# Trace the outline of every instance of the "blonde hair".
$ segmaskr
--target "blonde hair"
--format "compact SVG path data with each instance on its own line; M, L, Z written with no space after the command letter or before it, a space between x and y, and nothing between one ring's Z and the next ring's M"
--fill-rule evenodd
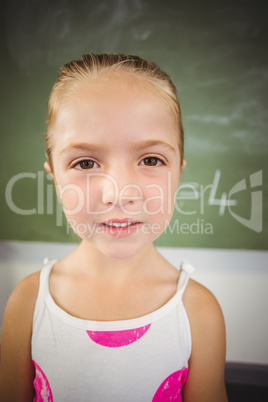
M52 136L53 128L58 112L63 101L69 98L75 89L80 86L82 82L86 83L96 79L105 73L116 72L120 73L125 72L132 76L145 81L151 83L158 92L169 105L175 118L178 131L178 144L180 152L180 161L182 167L184 152L184 132L181 119L181 111L179 102L177 96L177 91L175 86L167 73L163 72L155 63L137 56L120 54L85 54L81 60L74 60L67 63L61 68L60 72L51 92L48 105L48 113L47 128L45 136L47 156L53 172L52 149Z

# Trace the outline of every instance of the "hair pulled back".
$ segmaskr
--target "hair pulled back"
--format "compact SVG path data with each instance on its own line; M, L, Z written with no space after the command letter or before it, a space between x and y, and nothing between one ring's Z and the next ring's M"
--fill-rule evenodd
M47 127L45 135L47 157L53 172L52 152L53 148L52 134L56 118L62 102L70 97L73 91L81 85L94 81L99 77L107 73L118 72L125 72L137 79L142 79L147 82L150 82L153 86L168 104L173 112L178 130L178 143L180 152L181 166L183 162L184 146L184 132L181 119L181 111L177 95L177 91L175 86L167 73L161 70L155 63L142 58L138 56L119 54L110 54L105 53L101 54L84 54L81 60L74 60L67 63L61 68L57 79L53 87L49 98Z

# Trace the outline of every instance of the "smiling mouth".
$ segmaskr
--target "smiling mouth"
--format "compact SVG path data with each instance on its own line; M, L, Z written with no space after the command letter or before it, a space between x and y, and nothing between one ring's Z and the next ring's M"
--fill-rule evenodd
M109 221L103 222L100 224L107 227L116 228L124 228L132 226L143 223L139 221L121 220L107 220Z
M141 222L122 223L118 223L115 222L111 223L103 224L106 226L118 228L123 228L135 225Z
M100 223L100 226L106 229L105 232L110 235L116 237L125 237L135 233L142 224L143 223L139 221L135 221L127 219L119 220L121 219L117 219L113 220L108 220L105 222Z

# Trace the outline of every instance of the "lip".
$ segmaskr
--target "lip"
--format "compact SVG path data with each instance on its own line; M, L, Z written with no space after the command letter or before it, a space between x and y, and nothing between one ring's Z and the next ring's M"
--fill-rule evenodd
M135 219L128 218L125 218L121 219L108 219L102 222L101 223L101 224L106 225L114 223L127 223L131 224L138 223L142 223L142 222Z
M138 229L143 223L140 221L128 218L124 218L122 219L108 219L103 222L102 222L98 225L103 228L106 234L110 235L117 238L127 237L135 233ZM124 227L118 227L112 226L110 225L114 223L118 223L120 224L125 223L130 224Z

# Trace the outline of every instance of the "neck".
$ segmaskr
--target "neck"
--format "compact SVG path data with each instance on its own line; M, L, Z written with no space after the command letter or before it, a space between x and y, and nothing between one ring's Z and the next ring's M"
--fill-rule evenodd
M85 241L82 241L78 248L72 253L72 260L73 266L79 267L79 271L92 276L98 277L104 280L120 283L126 282L135 278L141 278L149 274L151 275L156 267L159 260L160 256L152 243L147 246L137 254L129 258L119 259L113 258L103 254L94 247Z

